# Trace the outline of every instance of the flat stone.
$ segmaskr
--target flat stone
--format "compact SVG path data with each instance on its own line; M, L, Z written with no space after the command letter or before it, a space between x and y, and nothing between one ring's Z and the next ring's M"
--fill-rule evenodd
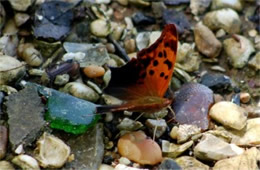
M199 143L195 146L194 151L194 156L202 160L219 160L230 157L238 155L244 152L244 149L241 148L233 144L230 144L218 138L213 135L209 134L204 134L204 135Z
M13 150L15 150L18 145L22 143L26 146L27 145L34 141L39 134L41 130L44 126L45 122L43 118L44 109L44 105L42 104L41 99L38 95L38 93L36 87L28 87L16 93L9 95L9 99L6 103L7 108L9 131L9 140L11 144Z
M256 146L260 145L260 118L253 118L255 119L251 119L247 120L247 123L245 133L242 135L233 137L231 142L237 145L248 146Z
M193 170L193 169L200 170L209 170L209 166L204 164L193 157L187 156L182 156L180 157L175 160L181 168L185 170L190 170L188 169Z
M96 124L94 128L82 135L76 137L72 137L67 143L71 148L71 152L75 155L75 160L69 163L67 163L63 169L98 169L102 162L103 157L104 153L103 132L103 125L101 124Z
M163 140L162 143L162 149L163 155L171 158L175 158L182 154L184 152L191 147L194 143L193 141L189 141L183 144L179 145L174 143L170 143L169 141Z
M214 165L213 170L226 169L230 170L247 169L259 169L260 153L260 151L256 148L254 147L247 150L242 154L241 155L219 161Z
M234 129L239 130L243 129L246 125L247 118L247 114L244 108L241 107L231 102L226 101L222 101L217 103L212 106L209 112L210 117L223 125Z

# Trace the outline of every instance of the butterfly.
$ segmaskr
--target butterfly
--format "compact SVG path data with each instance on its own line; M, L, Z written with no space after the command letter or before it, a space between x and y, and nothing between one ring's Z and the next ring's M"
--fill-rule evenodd
M169 24L164 27L160 37L149 47L142 50L137 54L137 58L134 58L125 65L121 67L117 68L111 68L111 79L107 87L104 91L106 93L116 97L124 101L124 103L120 105L116 105L98 106L97 111L99 114L101 112L112 111L110 112L127 110L130 111L156 111L161 109L171 104L172 100L173 99L165 98L164 97L173 73L174 65L176 60L177 52L178 37L177 30L174 24Z

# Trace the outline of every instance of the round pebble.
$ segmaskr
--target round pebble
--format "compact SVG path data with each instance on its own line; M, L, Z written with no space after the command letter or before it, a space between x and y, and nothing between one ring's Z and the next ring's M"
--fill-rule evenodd
M115 53L116 49L115 51L115 46L111 43L107 43L106 46L107 51L110 53Z
M136 44L134 39L128 39L124 41L124 45L127 53L131 53L135 52L136 48Z
M248 103L250 101L251 97L249 93L243 92L245 93L240 93L240 101L243 103Z
M83 70L84 74L88 77L91 78L95 78L103 76L105 73L105 69L103 67L95 65L88 65L90 66L86 66Z

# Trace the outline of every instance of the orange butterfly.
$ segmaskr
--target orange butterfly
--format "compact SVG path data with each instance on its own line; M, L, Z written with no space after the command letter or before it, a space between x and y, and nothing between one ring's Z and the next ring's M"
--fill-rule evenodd
M122 105L100 106L97 107L97 112L114 111L121 111L125 110L134 111L155 111L165 107L169 105L172 101L172 99L164 98L167 89L172 76L177 53L177 49L178 39L177 31L175 25L171 24L166 25L161 35L157 41L149 47L140 51L137 55L137 59L133 59L123 66L119 68L111 68L111 79L108 86L105 90L105 93L110 94L116 97L125 101Z

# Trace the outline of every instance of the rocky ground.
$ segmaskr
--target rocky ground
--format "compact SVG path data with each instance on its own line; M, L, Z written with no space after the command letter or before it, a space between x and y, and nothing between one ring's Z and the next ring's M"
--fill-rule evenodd
M118 170L127 169L131 170L146 169L259 169L260 151L260 80L260 1L256 0L117 0L7 0L0 2L0 145L0 169L42 169L46 168ZM139 113L126 111L102 114L96 113L96 106L101 104L105 105L118 104L122 101L103 93L111 77L110 67L120 67L136 56L137 52L149 46L159 37L164 26L172 23L177 26L179 36L177 60L169 89L175 94L167 93L166 96L174 96L174 101L169 107L154 113Z

